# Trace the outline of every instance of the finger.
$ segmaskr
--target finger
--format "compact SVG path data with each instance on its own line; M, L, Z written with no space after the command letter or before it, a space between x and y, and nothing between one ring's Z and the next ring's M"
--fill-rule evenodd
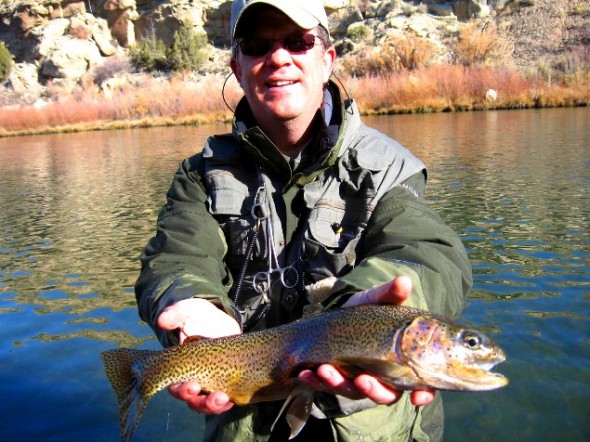
M391 281L382 285L356 293L349 298L343 306L348 307L357 305L376 304L389 304L400 305L410 296L412 289L412 283L410 278L402 275L395 278Z
M232 408L233 404L225 393L221 392L214 392L207 395L199 395L186 402L193 411L205 414L218 414L226 411Z
M308 385L315 390L323 391L327 391L329 390L325 384L320 380L312 370L304 370L298 374L298 379Z
M389 291L392 284L390 281L389 283L353 294L343 305L343 307L349 307L359 305L374 304L373 300L384 296L380 293Z
M421 406L428 405L433 400L435 396L435 392L431 390L415 390L417 391L412 391L411 396L411 401L413 405L417 406Z
M334 367L328 364L324 364L317 368L317 377L330 389L332 393L348 397L352 399L359 399L364 396L356 389L354 382L347 379Z
M175 306L170 306L163 311L158 317L157 322L159 327L164 330L172 331L183 327L185 320L185 318L181 311Z
M201 388L199 384L195 382L184 382L186 383L173 384L168 387L170 394L176 398L181 400L186 401L193 399L198 396L201 392Z
M303 370L298 376L299 380L305 383L315 390L348 397L354 399L359 399L363 396L356 390L353 383L343 378L338 372L332 373L330 369L335 370L332 366L327 365L319 367L318 372L322 374L320 376L310 370Z
M403 275L397 277L393 279L391 288L390 292L385 295L381 303L401 304L410 297L412 290L412 281L410 277Z
M392 390L386 387L379 382L372 376L363 374L358 376L354 381L355 386L361 394L362 394L379 404L392 404L398 401L402 397L403 392L395 390Z

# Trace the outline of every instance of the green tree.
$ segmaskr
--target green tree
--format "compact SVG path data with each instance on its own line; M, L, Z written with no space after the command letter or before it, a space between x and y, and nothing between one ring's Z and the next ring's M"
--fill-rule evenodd
M174 34L172 45L167 52L167 57L170 67L174 70L197 70L203 64L207 57L206 50L207 38L206 34L194 32L194 29L188 26L181 26Z
M0 81L5 81L8 77L11 71L13 64L13 57L4 43L0 41Z
M166 45L153 34L148 38L142 39L130 48L129 53L132 63L140 68L140 69L148 71L155 71L169 68L169 64L166 52L167 52Z

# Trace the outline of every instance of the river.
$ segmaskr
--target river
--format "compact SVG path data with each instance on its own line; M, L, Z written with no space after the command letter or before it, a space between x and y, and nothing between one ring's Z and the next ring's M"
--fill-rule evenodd
M443 393L446 406L446 441L501 441L590 440L590 411L590 109L584 108L389 116L368 118L364 121L402 142L425 161L429 169L428 201L462 237L473 263L475 284L462 318L484 328L506 351L508 360L497 368L511 379L508 388L484 393ZM200 126L112 131L0 139L0 420L0 441L110 441L118 439L118 416L115 397L104 376L98 353L116 346L159 348L150 330L137 316L133 292L141 250L154 231L156 217L173 174L182 159L200 149L207 135L226 131L228 126ZM163 392L149 404L136 435L136 441L166 441L199 440L203 419Z

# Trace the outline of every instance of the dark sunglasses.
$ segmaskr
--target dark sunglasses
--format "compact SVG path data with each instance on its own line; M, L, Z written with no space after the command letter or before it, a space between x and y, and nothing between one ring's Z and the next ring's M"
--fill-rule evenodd
M271 50L275 41L280 41L284 49L293 54L306 52L314 47L316 38L320 38L318 36L311 34L303 34L305 35L294 36L281 39L249 38L245 38L241 39L236 43L242 53L247 56L258 57L265 55Z

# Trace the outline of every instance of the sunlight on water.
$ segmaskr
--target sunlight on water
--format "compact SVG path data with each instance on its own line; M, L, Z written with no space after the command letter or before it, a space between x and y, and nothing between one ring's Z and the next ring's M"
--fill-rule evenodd
M559 109L553 110L373 117L366 121L412 148L429 166L428 200L462 237L473 264L475 285L463 317L492 334L508 354L508 360L498 368L512 380L508 388L488 393L446 393L446 440L586 440L590 438L587 398L590 394L590 228L590 112L586 109ZM9 425L0 426L0 440L78 441L82 435L88 440L117 440L116 400L105 380L98 354L115 346L159 348L149 328L137 317L133 288L139 269L138 255L154 231L155 217L165 198L165 192L181 159L199 150L208 134L226 132L224 125L106 132L0 139L0 372L2 397L12 399L0 402L0 414ZM137 440L195 440L202 430L202 419L164 393L157 396L147 409L137 434Z

